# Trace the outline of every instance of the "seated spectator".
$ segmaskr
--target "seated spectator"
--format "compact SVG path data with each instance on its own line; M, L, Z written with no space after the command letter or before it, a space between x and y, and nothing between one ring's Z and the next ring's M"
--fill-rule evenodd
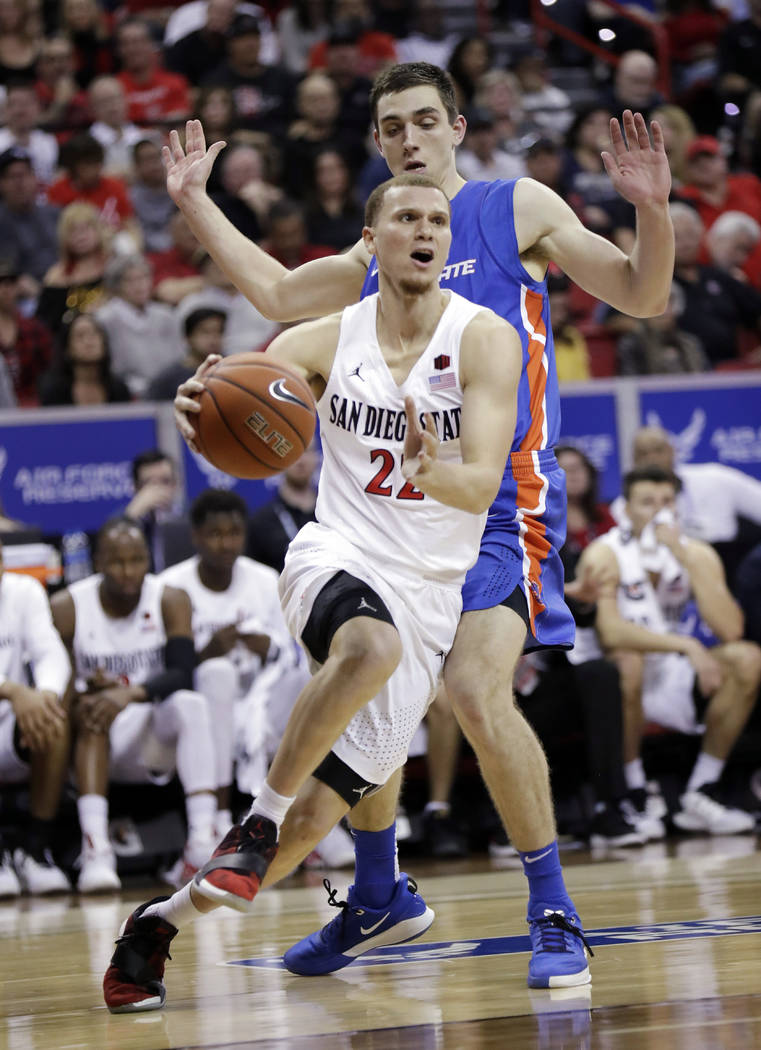
M513 63L513 70L518 79L521 89L522 106L524 114L540 128L542 133L552 137L559 138L564 135L572 123L574 114L570 99L564 91L551 83L551 71L548 66L546 52L535 46L518 53Z
M237 127L237 115L234 99L232 92L228 87L220 86L207 86L199 89L196 96L194 116L201 121L207 141L211 143L221 140L229 141Z
M168 69L183 76L191 85L198 85L210 73L226 59L226 38L232 22L236 15L236 7L235 0L208 0L205 6L205 20L203 25L180 38L165 50L165 61Z
M127 99L123 84L114 76L99 76L91 81L88 91L89 103L94 120L89 129L90 135L98 141L104 150L104 174L119 177L130 183L134 175L133 156L132 150L135 144L145 138L145 131L127 120Z
M314 160L318 153L326 149L338 150L344 155L353 175L360 169L368 155L361 135L352 136L342 127L339 117L341 105L339 93L334 81L324 73L317 71L309 74L299 83L296 98L297 116L289 127L286 138L282 145L282 180L287 193L296 198L302 197L309 187Z
M306 213L307 235L310 243L325 245L339 252L354 245L361 236L364 223L364 212L354 195L349 167L341 152L325 148L315 156L313 164L312 187L307 197L307 209Z
M672 176L672 186L675 192L679 190L687 178L687 151L690 143L696 136L695 126L689 114L681 107L671 104L663 104L652 111L651 119L659 121L663 134L664 146Z
M22 0L8 0L0 8L0 84L9 84L14 80L32 82L35 76L35 67L42 40L42 28L36 7Z
M49 604L42 585L27 575L3 572L2 544L0 544L0 670L0 785L29 783L29 817L19 829L19 841L13 850L0 837L0 897L18 896L22 891L34 895L70 891L68 878L56 863L53 852L56 827L55 822L69 766L70 737L69 714L65 702L70 670L65 648L52 622Z
M718 783L726 763L754 705L761 677L761 648L743 640L743 614L727 588L721 561L709 545L682 534L674 514L679 482L676 476L653 467L629 472L624 483L626 521L592 543L582 555L579 568L599 572L601 579L594 630L577 639L576 651L644 654L641 666L628 661L622 666L622 684L625 701L624 736L625 775L630 789L642 791L647 786L640 753L645 720L701 738L701 749L672 820L682 830L716 834L752 832L756 823L750 814L723 804ZM684 604L694 598L701 616L720 643L708 651L696 638L678 632Z
M649 425L638 428L631 451L634 469L656 466L678 476L681 486L676 502L678 520L687 535L711 544L719 553L725 566L727 579L733 579L738 562L751 546L761 538L761 482L744 472L720 463L700 463L680 462L670 435L661 426ZM611 505L611 511L620 525L624 513L624 500L619 498Z
M339 124L342 135L354 141L365 138L371 125L371 118L369 106L369 96L373 81L359 72L359 32L354 26L336 24L326 42L324 71L334 83L338 91L340 99Z
M161 142L155 138L143 137L133 146L134 170L134 180L129 189L129 195L141 233L146 253L158 253L170 250L172 242L169 226L171 218L176 213L176 208L166 189L166 176L161 153Z
M472 108L466 111L467 128L464 141L457 154L457 168L461 175L468 180L488 181L519 178L526 174L525 164L521 158L500 148L494 118L488 109Z
M564 274L548 274L547 283L558 379L560 383L584 381L589 379L591 375L589 352L585 338L581 331L571 323L571 316L569 295L570 283Z
M38 199L38 184L29 155L18 147L12 147L0 155L0 244L4 253L13 260L20 276L20 294L23 299L36 301L42 279L58 257L57 225L61 209Z
M55 137L40 128L41 111L33 80L17 82L12 81L8 84L5 104L5 126L0 128L0 154L13 147L21 149L30 157L36 177L44 188L52 181L57 167L59 148Z
M77 888L82 893L120 889L115 854L108 835L108 785L110 780L146 784L167 783L176 772L184 792L188 830L184 860L195 869L205 862L215 844L216 778L211 702L192 690L195 655L192 633L190 600L183 591L167 586L149 573L148 547L138 525L129 519L115 518L106 523L99 532L96 553L99 574L84 579L57 593L52 600L54 621L70 653L76 689L73 717L75 730L74 761L82 842L82 853Z
M415 0L412 4L412 14L409 32L396 41L397 60L401 63L420 61L446 68L458 40L458 34L447 30L446 19L439 0Z
M111 31L111 13L100 7L96 0L62 0L60 7L60 31L66 35L71 42L74 50L74 60L75 76L81 88L88 89L92 81L97 77L111 74L116 67L116 62Z
M282 198L282 192L265 179L265 163L262 151L254 146L239 143L226 148L219 160L220 172L220 188L212 194L212 199L236 228L252 241L260 240L268 212L273 203Z
M285 198L274 203L269 210L266 225L266 239L263 245L264 250L288 269L294 269L303 263L335 253L334 249L327 246L309 243L304 207L300 204Z
M761 542L750 550L743 559L737 569L733 591L742 609L745 622L745 628L744 637L761 646Z
M698 136L688 145L686 182L679 191L679 198L695 207L707 231L721 214L730 210L743 212L761 224L761 179L750 173L730 174L727 161L717 139L711 136ZM749 255L743 268L748 280L757 287L761 287L761 243ZM705 255L700 260L707 261Z
M710 365L700 339L695 335L681 329L680 324L685 312L686 297L680 285L673 282L666 310L659 316L631 319L626 330L619 336L617 344L618 375L678 374L709 371Z
M310 51L317 44L327 38L331 28L327 0L295 0L295 2L281 9L278 13L276 21L276 32L280 43L282 64L288 72L298 76L307 72Z
M281 137L291 118L292 102L295 89L294 78L280 66L268 64L261 57L261 27L258 20L250 15L236 14L227 31L225 58L202 80L202 86L227 86L233 94L239 125L244 128Z
M37 306L37 316L54 334L77 313L92 311L105 298L104 273L110 250L112 231L92 204L79 201L65 207L59 217L57 229L58 259L45 275Z
M138 125L147 126L175 123L185 120L191 112L190 87L185 78L175 73L171 73L163 68L160 48L153 36L150 23L138 17L130 17L120 23L116 32L117 51L121 62L121 70L117 75L126 92L128 107L128 119Z
M524 160L526 175L547 186L562 197L566 196L565 186L562 181L563 161L563 154L559 145L550 138L541 136L528 146Z
M761 50L761 21L755 4L750 3L742 15L729 23L721 34L718 47L718 85L722 97L732 100L742 105L753 91L761 89L761 65L757 59Z
M91 314L78 314L59 335L59 349L52 367L39 381L40 404L48 406L59 405L76 405L85 406L109 403L122 403L131 400L130 391L124 382L112 373L110 352L106 331Z
M713 367L725 361L736 361L740 359L739 336L742 329L758 334L761 330L761 294L747 283L736 281L726 270L700 263L704 226L696 211L687 204L677 202L670 205L675 238L675 263L674 280L685 294L685 307L680 320L680 328L696 336L702 343L708 360Z
M171 217L168 224L168 230L170 237L170 248L166 251L149 255L149 260L152 266L154 283L153 298L174 307L186 296L199 291L204 286L200 265L205 256L205 252L190 229L185 217L177 210Z
M626 235L633 235L634 223L634 208L617 193L604 167L600 151L609 149L611 111L603 106L593 105L578 112L566 135L566 150L562 181L566 189L568 202L585 225L601 235L612 239L621 246Z
M163 48L169 48L186 35L202 27L206 21L207 0L188 0L170 14L164 31ZM237 0L235 7L236 15L249 15L258 20L262 36L261 53L262 62L275 63L279 60L280 46L277 36L273 28L268 14L264 7L245 0Z
M150 262L142 255L117 256L110 261L105 272L105 284L112 297L96 310L96 316L108 334L114 374L124 380L135 398L143 397L150 381L162 370L181 356L172 309L151 299L153 278Z
M604 105L619 119L626 108L641 113L646 121L650 120L651 111L663 103L664 99L657 86L658 78L658 67L654 58L644 50L632 49L624 52L615 68L612 84L603 101Z
M750 257L761 243L761 225L749 215L739 211L725 211L715 220L705 234L705 242L710 264L727 272L737 280L744 281L748 280L745 268ZM756 275L755 287L761 292L761 267Z
M231 354L263 349L280 329L280 324L264 317L247 297L238 290L210 256L205 256L201 264L202 285L199 290L188 295L179 302L175 312L175 321L179 338L185 318L196 309L209 306L227 314L224 342L224 354Z
M454 83L458 109L461 113L476 102L475 95L480 78L494 67L494 49L489 39L485 36L477 34L464 36L459 40L452 52L446 68L450 74Z
M250 516L246 549L248 556L281 572L288 546L302 527L309 522L314 521L317 491L317 481L321 461L319 452L312 445L297 461L278 476L278 488L273 498L254 511Z
M138 454L132 462L132 476L134 487L134 494L124 511L125 516L140 523L148 545L151 570L158 573L165 568L191 556L193 549L187 516L184 511L182 490L176 465L168 455L156 449L151 449Z
M505 70L491 69L478 78L473 103L475 107L489 112L494 120L497 139L500 149L523 159L528 141L534 141L540 134L539 127L527 119L523 110L520 83L515 75Z
M243 556L248 511L241 497L232 492L208 489L195 500L189 511L195 555L163 572L160 581L188 593L192 606L192 625L196 656L194 686L201 694L215 701L215 714L212 727L217 776L215 833L222 838L233 822L230 810L236 728L244 725L241 708L246 706L246 696L266 665L268 678L276 677L275 693L295 663L300 662L302 683L309 679L305 660L296 661L292 640L284 621L277 590L278 573ZM268 723L284 713L270 710L256 714L260 739L259 767L263 777L272 754L267 754ZM277 707L285 707L285 720L292 705L286 695L277 696ZM186 869L181 874L185 882L193 873Z
M18 301L21 295L19 270L13 261L0 258L0 358L7 369L15 399L20 405L35 405L38 399L37 390L39 379L50 363L52 356L52 334L37 318L23 316L18 309Z
M573 570L581 553L591 542L611 529L616 523L607 505L599 500L597 469L581 448L572 445L560 444L555 449L558 462L566 477L567 506L567 533L565 547L566 554L574 559Z
M76 201L89 203L98 209L102 219L116 232L122 232L129 238L132 248L139 247L141 235L139 227L134 218L134 212L125 182L119 177L103 175L104 161L104 150L100 143L88 133L79 133L68 140L63 146L61 152L61 163L66 173L48 187L47 196L51 203L64 207Z
M716 7L708 0L668 0L663 25L668 41L672 70L673 88L677 96L692 101L697 92L716 80L718 42L730 19L727 11Z
M86 129L90 123L91 119L87 94L75 79L75 60L72 43L61 34L47 37L42 44L36 68L37 72L35 88L41 108L39 123L44 129L54 133L61 142L73 132Z
M172 401L180 384L192 376L209 354L222 354L224 330L227 316L225 312L209 308L198 308L185 317L183 326L186 344L186 352L183 358L176 363L170 365L153 378L146 392L146 400L155 401Z
M387 32L379 32L375 27L373 10L367 0L336 0L332 10L333 33L313 46L309 54L309 66L310 70L325 69L328 65L328 51L331 45L337 43L334 34L340 35L346 33L356 40L356 62L353 68L357 74L372 80L383 67L398 61L394 37Z

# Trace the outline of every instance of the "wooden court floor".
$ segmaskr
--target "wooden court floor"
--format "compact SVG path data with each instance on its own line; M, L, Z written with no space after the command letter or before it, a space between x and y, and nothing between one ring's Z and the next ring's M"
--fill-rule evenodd
M594 949L591 987L538 992L526 988L525 881L515 861L476 860L410 866L438 918L421 940L405 947L381 949L331 977L298 978L279 968L278 955L295 940L330 917L319 875L300 875L260 897L258 911L248 918L223 909L185 928L175 940L167 973L168 1002L163 1012L111 1017L103 1005L99 985L121 920L154 888L80 901L77 897L0 903L0 1049L9 1050L179 1050L185 1048L280 1050L488 1050L754 1050L761 1047L761 856L755 836L685 840L612 855L564 854L567 878ZM330 876L343 890L348 880L344 871Z

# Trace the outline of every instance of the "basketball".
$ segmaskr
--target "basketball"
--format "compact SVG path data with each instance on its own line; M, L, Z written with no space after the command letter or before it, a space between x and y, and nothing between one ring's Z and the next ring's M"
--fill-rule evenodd
M220 470L242 479L263 479L284 470L295 462L309 446L316 425L316 407L309 385L291 369L256 352L249 352L222 359L203 378L205 388L200 397L200 413L191 418L195 426L198 447L205 458Z

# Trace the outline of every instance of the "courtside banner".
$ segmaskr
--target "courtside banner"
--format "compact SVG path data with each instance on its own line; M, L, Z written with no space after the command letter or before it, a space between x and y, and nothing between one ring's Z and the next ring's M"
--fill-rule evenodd
M717 462L736 468L761 479L761 385L738 385L734 386L704 386L687 390L641 390L640 395L641 423L663 426L669 433L676 448L678 462L688 463Z
M560 444L570 444L580 448L598 469L600 477L600 498L606 501L612 501L620 492L621 477L616 415L616 399L613 393L560 395L561 413Z
M209 488L214 488L235 491L245 502L251 511L274 498L281 479L279 475L264 481L241 480L226 473L215 467L201 456L194 453L183 442L186 492L188 503L192 502L201 492Z
M156 424L152 416L125 419L54 422L34 422L0 426L0 498L6 516L40 528L46 533L60 534L72 530L96 531L107 517L122 510L132 497L131 461L138 452L155 447L157 442Z

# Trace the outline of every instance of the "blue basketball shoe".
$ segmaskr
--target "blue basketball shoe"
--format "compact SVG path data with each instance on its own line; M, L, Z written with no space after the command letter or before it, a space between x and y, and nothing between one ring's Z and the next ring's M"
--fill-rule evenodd
M555 988L570 987L587 984L592 980L587 963L587 953L594 954L586 939L578 916L573 913L566 915L564 910L545 908L542 913L528 918L532 953L528 973L528 986L534 988Z
M417 884L406 874L401 872L392 897L387 906L377 909L366 908L358 898L352 885L349 889L346 901L338 901L328 879L323 880L330 906L340 908L340 914L320 930L311 934L290 948L282 958L289 972L304 976L313 976L331 973L352 963L357 957L374 948L410 941L423 934L431 925L436 916L417 892Z

